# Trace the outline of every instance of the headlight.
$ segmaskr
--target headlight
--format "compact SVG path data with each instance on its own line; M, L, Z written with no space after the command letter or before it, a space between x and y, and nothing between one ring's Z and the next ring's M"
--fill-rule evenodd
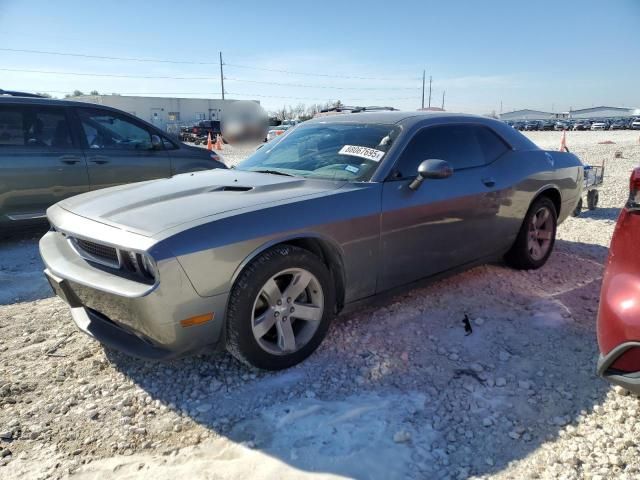
M153 258L149 255L145 253L139 253L121 250L121 255L124 261L124 265L130 272L142 277L147 280L155 281L157 277L157 267Z
M147 254L141 254L142 264L142 268L149 277L155 280L157 276L157 267L154 260Z

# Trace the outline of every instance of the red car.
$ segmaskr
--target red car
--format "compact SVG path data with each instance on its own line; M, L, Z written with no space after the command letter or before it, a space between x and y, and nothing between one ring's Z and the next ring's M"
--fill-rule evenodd
M633 392L640 393L640 166L632 172L630 182L630 196L618 219L611 243L601 291L597 327L598 342L601 354L598 362L597 373L609 381Z

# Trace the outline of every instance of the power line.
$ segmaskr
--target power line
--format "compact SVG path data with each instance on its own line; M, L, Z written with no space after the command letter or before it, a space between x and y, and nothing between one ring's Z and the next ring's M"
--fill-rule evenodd
M45 54L48 55L64 56L86 58L109 60L134 61L137 62L162 63L183 64L212 65L218 65L218 62L201 62L181 60L154 59L146 58L126 57L110 56L94 55L64 52L36 50L5 48L0 48L0 51L6 51L20 53Z
M26 49L4 48L3 46L0 51L35 54L97 59L106 60L114 60L153 63L186 64L199 65L220 65L220 62L210 62L186 60L142 58L84 54L68 52ZM388 78L350 75L332 74L312 72L303 72L268 68L239 64L225 63L224 66L244 69L248 69L293 75L321 77L366 80L381 80L383 81L398 80L393 78Z
M233 77L225 77L225 79L238 82L280 86L308 88L328 89L345 90L417 90L417 87L367 87L345 86L312 85L307 84L287 83L242 79Z
M360 76L342 75L318 73L292 71L288 70L258 67L236 64L231 64L227 63L226 66L264 71L287 74L305 76L329 77L332 78L352 79L367 80L380 80L382 81L397 80L392 78Z
M131 75L117 74L105 74L85 72L70 72L56 71L34 70L20 69L0 68L0 71L5 71L27 73L49 74L54 75L90 76L95 77L124 78L158 79L192 80L211 80L211 76L186 77L166 76Z
M106 74L86 72L74 72L54 71L23 69L0 68L0 71L6 71L24 73L32 73L56 75L89 76L115 78L165 79L184 80L204 80L211 81L211 76L163 76L141 75L119 74ZM312 88L342 90L417 90L417 87L356 87L321 85L315 85L291 83L274 82L251 80L225 76L220 78L223 84L224 79L238 82L289 87Z
M219 95L219 92L120 92L116 95L138 95L142 96L147 95ZM231 92L225 91L225 95L233 95L247 97L272 98L292 99L299 100L319 100L321 97L305 97L291 96L265 95L253 93L249 93ZM411 96L409 97L378 97L356 98L348 97L349 100L412 100L416 97ZM49 93L68 94L73 93L72 91L50 90L40 90L39 92Z

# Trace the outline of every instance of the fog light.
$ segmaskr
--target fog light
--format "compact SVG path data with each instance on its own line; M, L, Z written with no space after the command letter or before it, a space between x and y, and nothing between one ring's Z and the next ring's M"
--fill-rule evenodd
M210 311L210 313L199 315L185 319L180 321L180 325L183 327L187 327L199 325L206 323L214 319L214 313Z

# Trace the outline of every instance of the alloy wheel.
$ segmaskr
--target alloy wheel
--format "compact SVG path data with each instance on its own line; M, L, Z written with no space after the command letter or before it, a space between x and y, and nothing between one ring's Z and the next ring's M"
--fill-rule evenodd
M254 302L251 321L252 331L259 346L268 353L275 355L288 355L304 347L313 337L321 322L324 312L324 294L319 281L311 272L300 268L292 268L281 271L273 276L263 285Z
M534 215L532 215L529 225L527 246L529 254L533 260L538 261L545 257L551 247L554 232L553 217L548 207L545 206L538 209Z

